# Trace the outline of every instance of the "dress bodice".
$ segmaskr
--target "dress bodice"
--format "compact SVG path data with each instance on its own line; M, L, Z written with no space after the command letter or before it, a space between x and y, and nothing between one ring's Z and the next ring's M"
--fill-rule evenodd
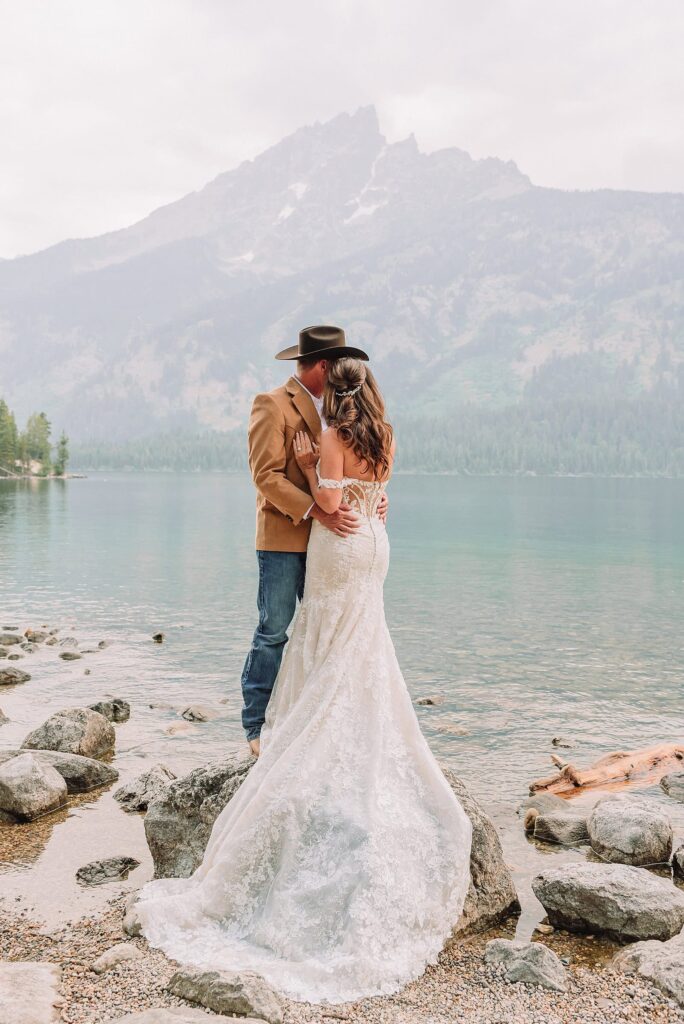
M373 481L350 477L344 477L340 480L325 479L321 478L318 463L315 470L320 488L336 489L343 488L343 501L360 514L371 519L376 513L378 505L386 487L386 481Z

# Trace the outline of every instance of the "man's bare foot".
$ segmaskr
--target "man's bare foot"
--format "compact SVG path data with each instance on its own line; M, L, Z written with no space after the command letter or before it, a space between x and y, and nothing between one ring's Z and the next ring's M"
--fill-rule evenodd
M248 740L249 744L250 751L254 756L258 757L260 753L260 741L259 737Z

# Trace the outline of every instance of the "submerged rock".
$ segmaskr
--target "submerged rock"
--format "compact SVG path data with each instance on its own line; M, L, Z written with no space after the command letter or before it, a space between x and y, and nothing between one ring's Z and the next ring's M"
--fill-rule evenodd
M660 785L664 792L673 799L679 802L684 802L684 772L673 772L662 777L660 781Z
M130 717L130 704L121 698L115 697L108 697L89 706L90 709L103 715L109 722L121 723L127 721Z
M69 794L87 792L91 790L111 783L117 780L119 776L119 772L109 765L92 758L60 751L44 750L31 750L32 756L40 763L45 764L55 769L64 779ZM5 762L25 752L16 748L15 750L0 752L0 764Z
M684 927L684 894L668 879L662 879L641 868L619 864L598 864L578 862L547 869L532 879L532 889L546 911L551 925L572 931L601 932L623 942L651 939L669 939Z
M32 675L11 665L6 668L0 668L0 685L14 685L30 681Z
M8 632L0 633L0 645L6 647L21 643L23 638L18 634Z
M684 845L681 845L674 853L672 859L672 866L675 875L680 878L684 878Z
M438 706L445 703L445 696L440 694L429 696L416 699L415 703L419 706Z
M684 932L664 942L654 940L638 942L619 951L612 960L612 966L616 969L628 974L636 973L650 982L681 1006L684 1006Z
M604 796L597 802L588 819L588 831L592 849L602 858L611 862L641 866L668 862L672 853L673 831L668 817L658 804L647 798L624 794Z
M31 821L64 805L67 800L67 787L61 775L50 765L42 764L31 754L26 753L11 758L0 765L0 810L18 821Z
M164 795L170 782L176 779L175 774L162 764L158 764L131 781L125 784L115 791L114 797L121 805L126 812L139 812L147 810L150 804Z
M70 650L76 650L78 647L78 640L73 637L66 637L59 641L59 647Z
M113 727L104 716L88 708L75 707L62 710L52 715L39 727L31 732L23 741L21 748L62 751L97 758L112 752L115 745L115 732Z
M135 869L140 863L134 858L126 856L118 856L88 863L77 870L76 877L81 884L93 886L120 879L126 879L131 870Z
M181 717L188 721L197 722L204 722L212 720L218 717L220 713L206 705L198 704L194 704L185 708L181 713Z
M21 649L30 654L36 653L39 649L39 645L36 643L27 641L21 644Z
M12 653L8 655L8 660L11 661L21 660L24 656L24 655L16 653Z
M182 778L170 783L163 795L150 804L145 821L145 835L154 861L155 877L189 877L200 864L215 819L242 784L254 762L254 758L248 754L232 756L194 770ZM484 929L519 910L519 903L510 872L504 861L502 847L494 825L455 774L449 768L443 768L445 776L469 817L473 827L471 854L471 882L462 915L455 927L455 934L462 935Z
M60 659L67 661L81 660L82 654L80 652L73 650L66 650L59 654Z
M525 942L502 939L495 939L487 942L484 961L503 965L505 978L511 982L522 982L536 985L557 991L565 991L567 987L565 969L557 955L549 948L538 942Z
M271 1024L283 1024L283 1006L280 996L259 974L249 971L205 971L189 968L177 971L169 981L167 989L170 993L186 1000L197 1003L219 1014L245 1016L252 1015Z
M527 810L536 810L539 814L556 813L572 813L569 802L553 794L541 792L531 796L521 803L516 813L524 815Z
M0 709L0 725L6 724L6 723L10 721L10 720L6 714L5 714L1 708Z
M45 642L48 638L48 632L41 630L37 630L27 629L24 634L26 641L35 645Z

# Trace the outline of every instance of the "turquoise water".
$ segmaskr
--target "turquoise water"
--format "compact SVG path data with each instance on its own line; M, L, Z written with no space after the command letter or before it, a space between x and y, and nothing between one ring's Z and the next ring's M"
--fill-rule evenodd
M549 772L552 735L563 734L577 742L568 757L582 766L609 750L643 746L684 736L684 481L606 479L417 477L397 476L390 486L391 568L386 587L387 618L409 688L414 696L442 695L444 703L416 709L434 752L455 767L498 822L508 855L523 882L538 864L540 853L524 841L515 811L530 781ZM102 638L112 642L106 650L66 664L49 647L16 663L33 674L30 683L0 692L0 705L11 720L0 728L0 748L11 748L52 711L115 692L132 703L132 721L118 728L117 766L125 779L153 759L183 771L241 743L239 675L255 622L256 566L253 549L253 491L246 475L99 475L67 481L0 481L0 625L57 627L87 648ZM144 853L140 820L120 813L108 794L60 819L39 854L16 858L6 871L11 890L36 897L47 880L68 884L54 862L77 846L81 862L105 841ZM187 728L177 712L190 703L209 704L220 717L169 735L167 728ZM159 629L166 634L162 646L149 639ZM98 822L96 838L85 826Z

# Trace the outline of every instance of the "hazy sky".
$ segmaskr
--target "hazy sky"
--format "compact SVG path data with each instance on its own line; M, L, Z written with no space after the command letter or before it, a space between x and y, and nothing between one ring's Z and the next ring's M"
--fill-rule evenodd
M423 152L455 144L477 157L490 155L513 160L535 183L566 188L604 187L684 192L684 0L381 0L158 0L0 0L0 256L8 257L42 248L66 237L92 235L133 222L160 205L197 188L301 126L374 102L384 134L392 142L414 132Z

